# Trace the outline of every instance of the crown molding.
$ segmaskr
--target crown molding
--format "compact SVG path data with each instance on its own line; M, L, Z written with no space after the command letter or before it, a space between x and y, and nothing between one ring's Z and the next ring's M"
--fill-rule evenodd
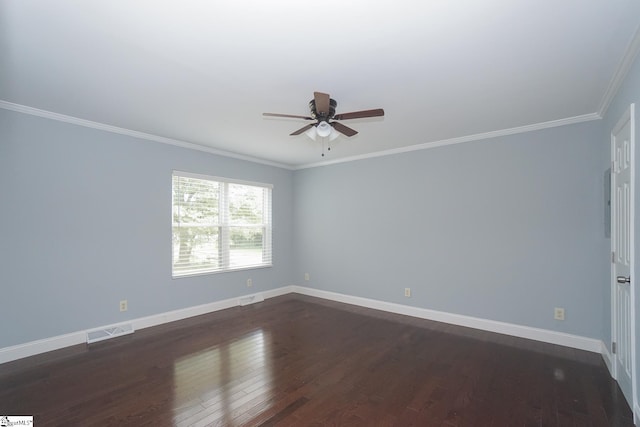
M540 130L601 119L603 117L597 113L590 113L583 115L518 127L465 136L413 145L394 149L379 151L362 155L346 157L339 159L307 164L294 167L297 170L330 165L397 154L440 147L450 145L482 140L504 136Z
M119 134L194 150L289 170L299 170L392 155L450 145L487 139L539 130L601 119L601 114L593 113L518 127L465 136L413 145L405 147L379 151L362 155L351 156L333 160L294 166L266 160L254 157L217 149L197 144L160 136L110 125L52 112L6 101L0 99L0 108L26 114L113 133Z
M613 99L618 92L622 84L640 51L640 24L636 29L631 39L626 48L625 53L620 61L608 86L601 100L598 110L598 114L602 117L605 115Z
M152 141L175 146L209 153L212 154L285 169L294 170L291 166L254 157L213 148L197 144L151 134L101 123L39 109L2 100L0 100L0 108L26 114L99 130L123 135L145 140Z

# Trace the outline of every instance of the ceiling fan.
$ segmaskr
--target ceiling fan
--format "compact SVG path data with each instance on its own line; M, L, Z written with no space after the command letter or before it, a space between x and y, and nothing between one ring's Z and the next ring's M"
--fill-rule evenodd
M307 125L291 133L291 136L299 135L306 132L309 137L315 140L316 135L322 137L329 137L334 140L338 135L334 132L336 131L348 137L356 135L357 131L338 122L342 120L373 117L384 116L384 109L375 109L352 112L347 113L335 114L337 103L334 99L331 99L329 94L318 92L314 92L314 98L309 103L310 115L306 116L274 113L263 113L263 116L293 118L297 118L307 120L315 120L316 122Z

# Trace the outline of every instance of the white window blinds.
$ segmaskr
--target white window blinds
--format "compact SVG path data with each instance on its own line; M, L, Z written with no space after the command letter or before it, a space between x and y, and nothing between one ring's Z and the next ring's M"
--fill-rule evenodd
M249 268L272 266L271 219L271 199L272 187L267 184L247 183L174 171L172 182L172 276L176 277Z

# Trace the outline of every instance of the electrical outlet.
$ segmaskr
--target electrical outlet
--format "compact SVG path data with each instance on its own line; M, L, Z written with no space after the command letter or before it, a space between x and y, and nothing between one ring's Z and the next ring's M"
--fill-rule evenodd
M407 297L411 297L411 289L409 288L405 288L404 292L404 296Z
M556 307L554 309L554 319L564 321L565 319L565 312L564 308Z
M127 300L121 300L119 304L119 308L120 312L123 312L128 310L128 304Z
M252 279L250 278L248 279L247 279L246 283L247 287L252 287L253 283L252 284Z
M309 273L305 273L304 275L304 279L305 281L309 281L310 280L310 276Z

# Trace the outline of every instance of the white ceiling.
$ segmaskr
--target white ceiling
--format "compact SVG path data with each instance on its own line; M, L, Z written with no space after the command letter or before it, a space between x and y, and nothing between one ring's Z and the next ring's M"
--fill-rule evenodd
M337 161L424 144L523 127L536 128L547 122L566 123L597 118L607 104L616 75L640 24L640 0L492 0L366 1L222 0L218 1L98 0L0 0L0 101L5 108L24 106L255 158L295 168L327 161ZM302 135L291 138L288 134L306 124L302 120L263 118L262 111L306 115L314 91L328 92L338 103L337 113L384 107L386 117L342 122L361 132L353 138L340 137L324 159L319 144Z

